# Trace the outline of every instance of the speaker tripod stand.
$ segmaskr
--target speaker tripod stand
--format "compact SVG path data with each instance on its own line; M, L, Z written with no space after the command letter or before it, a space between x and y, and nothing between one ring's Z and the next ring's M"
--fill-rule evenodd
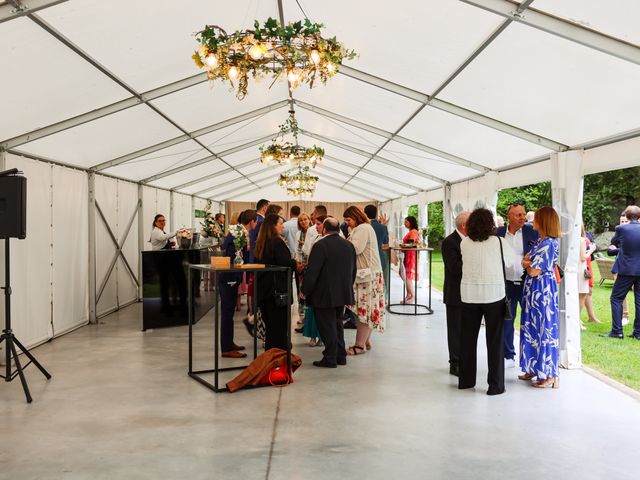
M47 371L36 359L19 341L13 333L11 323L11 309L10 298L11 294L10 277L10 238L4 238L5 246L5 286L0 288L4 289L5 297L5 305L6 319L5 327L0 338L0 345L5 341L5 357L6 365L5 375L0 374L0 378L4 378L6 382L10 382L19 376L28 403L32 403L32 399L23 370L32 363L38 368L48 380L52 377ZM16 346L22 351L29 361L22 367ZM12 367L12 362L15 362L15 371Z

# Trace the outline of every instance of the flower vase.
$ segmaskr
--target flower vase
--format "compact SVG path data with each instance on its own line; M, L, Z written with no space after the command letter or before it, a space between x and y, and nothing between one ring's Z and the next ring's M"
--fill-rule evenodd
M235 254L235 259L234 257L233 263L234 267L239 267L244 264L244 258L243 260L242 250L237 250Z

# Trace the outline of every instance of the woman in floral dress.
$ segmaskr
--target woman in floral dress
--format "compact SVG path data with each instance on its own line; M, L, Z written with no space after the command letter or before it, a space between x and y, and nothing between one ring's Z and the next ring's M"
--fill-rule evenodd
M384 331L385 309L383 272L379 255L376 234L367 217L361 209L355 206L350 206L344 213L344 220L352 230L349 238L356 250L357 277L354 287L355 305L347 307L355 313L357 320L357 328L355 344L347 349L347 354L356 355L364 353L371 348L371 335L373 330Z
M554 270L559 255L558 239L561 235L559 218L553 207L542 207L535 212L534 227L540 237L538 242L522 262L526 272L526 276L523 289L523 309L521 317L520 354L520 366L524 374L518 377L522 380L538 379L531 386L542 388L549 387L558 388L559 326L558 291Z

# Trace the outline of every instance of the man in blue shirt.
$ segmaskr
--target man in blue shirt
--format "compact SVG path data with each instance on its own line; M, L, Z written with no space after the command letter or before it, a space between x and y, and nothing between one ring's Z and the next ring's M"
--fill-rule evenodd
M385 299L388 303L389 284L388 284L389 274L388 276L389 262L387 257L387 253L389 250L389 238L387 226L379 222L377 218L378 210L376 206L369 204L364 208L364 212L371 221L371 225L376 234L380 259L384 273L385 295Z

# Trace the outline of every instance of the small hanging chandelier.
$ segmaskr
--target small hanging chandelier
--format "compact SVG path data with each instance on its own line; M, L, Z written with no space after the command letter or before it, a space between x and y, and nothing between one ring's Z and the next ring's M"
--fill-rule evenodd
M328 39L321 36L322 24L313 23L308 19L283 26L275 19L270 18L261 26L257 19L254 24L254 30L243 30L228 34L220 26L208 25L195 36L201 47L191 56L198 67L205 70L210 80L229 81L239 100L248 94L248 76L258 79L272 76L274 80L287 79L290 90L305 82L312 88L318 80L324 83L336 73L345 58L351 60L357 56L356 51L346 49L335 37Z
M298 167L288 171L280 175L277 183L286 190L287 194L295 196L310 196L314 194L319 177L312 174L309 167L305 166L306 167Z
M260 147L261 157L261 163L268 165L278 164L279 165L288 164L301 167L308 166L315 168L322 159L324 155L324 149L315 145L311 147L299 146L298 141L299 129L295 114L292 106L288 118L285 123L279 126L279 133L277 137L273 139L270 145ZM284 134L291 133L295 142L284 141Z

